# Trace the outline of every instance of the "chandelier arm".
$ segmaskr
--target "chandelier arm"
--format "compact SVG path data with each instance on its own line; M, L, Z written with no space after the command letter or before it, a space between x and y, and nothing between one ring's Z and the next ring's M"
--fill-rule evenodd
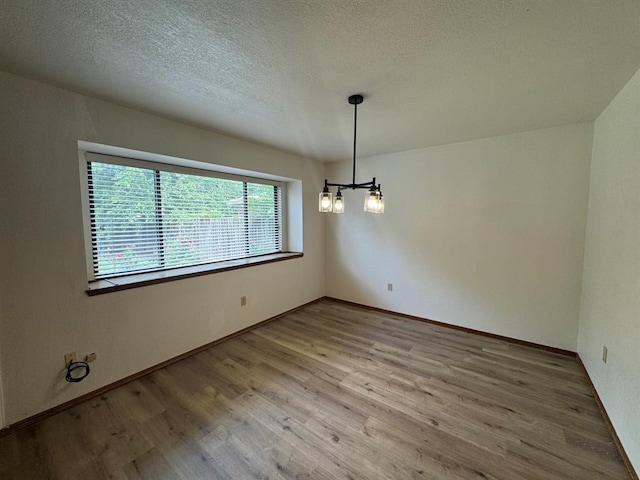
M325 181L325 186L338 187L348 189L369 189L376 186L374 178L372 181L362 183L358 184L353 183L349 184L332 183Z

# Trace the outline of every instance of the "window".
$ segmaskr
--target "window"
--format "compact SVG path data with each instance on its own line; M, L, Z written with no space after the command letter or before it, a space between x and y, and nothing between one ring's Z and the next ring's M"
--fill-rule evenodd
M271 254L282 252L282 186L279 182L143 161L87 153L86 171L91 253L91 281L136 273L157 271Z

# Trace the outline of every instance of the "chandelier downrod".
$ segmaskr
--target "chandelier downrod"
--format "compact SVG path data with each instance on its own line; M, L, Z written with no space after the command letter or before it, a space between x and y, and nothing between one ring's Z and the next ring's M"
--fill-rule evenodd
M355 184L356 172L356 160L357 138L357 105L363 102L363 95L353 95L348 98L349 103L354 105L354 122L353 145L353 155L352 178L352 184Z

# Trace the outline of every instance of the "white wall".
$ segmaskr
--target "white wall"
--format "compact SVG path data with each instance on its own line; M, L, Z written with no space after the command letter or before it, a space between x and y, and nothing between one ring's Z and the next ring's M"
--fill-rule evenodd
M363 191L346 193L347 213L340 215L327 214L327 295L360 303L565 349L576 351L592 131L590 123L555 128L436 147L365 159L358 163L358 181L367 181L374 175L382 185L386 200L386 211L382 216L362 212ZM330 181L350 181L350 163L344 162L327 168ZM393 283L393 292L387 292L387 283Z
M324 295L324 220L316 211L318 186L322 181L324 167L319 163L87 97L8 74L0 73L2 170L1 209L1 261L0 348L5 397L6 423L10 424L228 334ZM91 297L86 296L87 279L85 267L77 140L100 143L301 179L303 184L304 254L303 258ZM62 381L63 353L73 351L82 355L95 351L98 355L90 376L78 385ZM248 306L240 309L239 296L248 295Z
M640 70L595 121L591 173L578 352L583 361L619 436L636 470L640 471L640 330ZM601 360L602 348L605 344L608 348L608 360L605 365Z
M0 429L1 429L6 426L5 420L4 407L4 394L2 380L2 372L1 353L0 355ZM0 334L1 336L1 332L0 330Z
M4 407L4 392L2 376L2 338L4 338L3 327L3 315L4 315L2 307L5 303L6 295L3 289L0 288L0 429L6 427ZM1 219L5 208L4 203L0 203L0 282L1 282L4 277L5 266L4 261L4 256L2 253L4 242L4 230ZM2 198L0 195L0 201ZM2 288L2 282L0 285Z

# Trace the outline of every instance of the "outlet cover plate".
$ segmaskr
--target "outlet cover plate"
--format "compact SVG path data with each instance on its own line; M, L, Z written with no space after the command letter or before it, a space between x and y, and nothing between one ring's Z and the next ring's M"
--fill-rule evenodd
M76 362L77 360L77 352L72 352L64 355L65 366L68 365L70 364L68 363Z

